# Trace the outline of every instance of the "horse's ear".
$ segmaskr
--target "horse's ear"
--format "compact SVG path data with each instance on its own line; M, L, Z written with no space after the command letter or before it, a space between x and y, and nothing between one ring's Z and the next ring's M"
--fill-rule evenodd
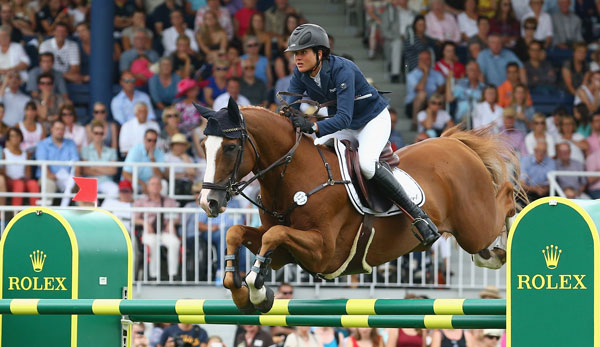
M207 119L215 115L216 113L216 112L210 109L198 104L193 102L193 105L202 116Z
M234 99L230 97L229 100L227 108L230 119L230 120L234 122L234 124L240 124L241 120L240 112L237 104Z

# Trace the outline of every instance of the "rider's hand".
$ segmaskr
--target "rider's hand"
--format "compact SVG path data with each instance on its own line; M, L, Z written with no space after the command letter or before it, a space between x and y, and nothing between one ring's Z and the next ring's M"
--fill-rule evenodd
M314 131L313 127L313 123L309 121L303 117L299 115L293 115L292 118L292 123L295 128L299 128L300 130L301 131L305 133L312 134Z

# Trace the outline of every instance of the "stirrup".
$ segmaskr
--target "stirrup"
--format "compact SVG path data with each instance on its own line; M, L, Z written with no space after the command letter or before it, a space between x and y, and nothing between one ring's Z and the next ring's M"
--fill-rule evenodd
M441 234L433 229L430 224L425 218L417 217L412 221L410 230L421 244L426 247L431 245L441 237ZM427 233L430 237L425 238L424 232L421 231L417 225L419 223L424 223L427 228L429 229Z

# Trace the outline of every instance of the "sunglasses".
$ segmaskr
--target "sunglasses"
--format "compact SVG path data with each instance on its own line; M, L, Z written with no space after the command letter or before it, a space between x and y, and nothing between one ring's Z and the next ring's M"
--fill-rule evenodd
M166 114L165 117L168 118L178 118L178 115L176 114Z
M94 110L93 113L96 114L105 114L106 112L106 110Z
M93 132L93 134L99 136L103 136L104 134L104 132Z
M121 80L125 83L134 83L136 81L135 78L128 78Z
M501 338L497 336L492 336L486 335L483 337L490 339L498 340Z
M153 143L157 142L157 139L155 138L148 138L147 137L146 142Z
M229 69L226 67L215 67L215 70L218 71L226 71Z
M284 295L293 295L294 292L292 291L282 291L281 294Z
M74 116L74 114L72 113L62 113L61 116Z
M248 46L246 47L257 47L260 45L257 43L251 43L246 45Z
M37 84L42 85L51 85L54 84L50 81L41 81Z

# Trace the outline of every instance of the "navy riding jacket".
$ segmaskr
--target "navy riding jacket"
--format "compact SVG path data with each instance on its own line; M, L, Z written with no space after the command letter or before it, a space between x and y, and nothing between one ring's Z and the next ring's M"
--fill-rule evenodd
M318 122L319 132L319 137L345 129L360 129L387 107L389 101L379 94L373 86L369 84L359 68L351 61L341 57L330 55L323 63L319 73L321 86L320 88L310 76L310 72L302 73L296 67L290 82L289 92L302 94L306 93L313 100L322 103L332 100L337 100L336 104L328 107L328 114L335 116ZM300 98L288 96L285 100L290 103ZM368 94L372 95L359 101L355 99ZM300 104L294 104L294 108L299 108Z

